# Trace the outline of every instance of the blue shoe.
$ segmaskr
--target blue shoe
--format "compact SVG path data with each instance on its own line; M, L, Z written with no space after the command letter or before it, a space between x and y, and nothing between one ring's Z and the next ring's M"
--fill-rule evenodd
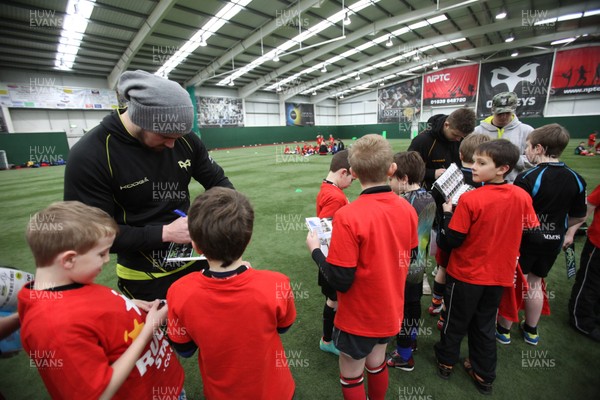
M500 333L496 328L495 333L496 341L501 344L506 345L510 344L511 342L510 332L505 334L504 333Z
M339 351L335 346L333 342L333 341L328 342L324 342L322 337L320 340L319 346L322 351L331 353L339 356Z
M528 344L535 346L538 344L539 340L539 335L537 334L533 334L525 331L523 327L525 321L522 321L519 326L523 334L524 341Z

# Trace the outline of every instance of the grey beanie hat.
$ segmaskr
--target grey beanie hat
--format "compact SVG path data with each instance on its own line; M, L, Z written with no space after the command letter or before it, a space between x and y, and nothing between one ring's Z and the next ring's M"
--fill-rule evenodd
M193 126L194 110L189 93L177 83L141 70L123 72L119 80L118 87L119 92L129 102L128 109L128 115L133 123L145 130L164 135L175 134L186 134L190 132Z

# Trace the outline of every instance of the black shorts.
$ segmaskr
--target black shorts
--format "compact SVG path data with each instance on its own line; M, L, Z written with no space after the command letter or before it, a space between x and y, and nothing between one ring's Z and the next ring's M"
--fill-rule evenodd
M337 301L337 291L332 287L330 285L326 279L323 275L319 269L318 276L318 284L321 288L321 293L328 298L334 301Z
M520 255L519 261L523 274L527 274L531 272L537 276L542 278L546 278L555 261L560 251L559 252L541 253L531 253L527 252Z
M394 337L389 337L377 338L354 335L340 330L336 327L334 328L332 336L335 347L340 351L348 355L356 360L362 359L369 355L373 349L377 344L388 344Z
M131 280L120 278L118 278L118 288L125 296L134 299L152 301L156 299L166 299L167 291L171 285L173 283L180 278L192 272L200 271L209 266L205 260L199 260L186 268L170 275L155 279L141 280Z

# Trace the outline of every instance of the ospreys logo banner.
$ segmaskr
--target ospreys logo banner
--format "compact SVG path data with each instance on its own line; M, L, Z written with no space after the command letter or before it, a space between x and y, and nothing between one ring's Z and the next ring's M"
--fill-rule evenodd
M550 76L553 54L542 55L482 64L479 89L477 111L478 117L485 118L491 114L492 99L494 95L503 92L515 92L518 98L517 117L542 117L544 107L550 86Z

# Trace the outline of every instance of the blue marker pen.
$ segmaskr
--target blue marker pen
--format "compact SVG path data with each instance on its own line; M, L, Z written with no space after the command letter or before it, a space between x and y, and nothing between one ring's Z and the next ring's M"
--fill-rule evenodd
M184 212L178 209L176 209L172 211L181 217L185 218L186 216L187 218L187 214Z

